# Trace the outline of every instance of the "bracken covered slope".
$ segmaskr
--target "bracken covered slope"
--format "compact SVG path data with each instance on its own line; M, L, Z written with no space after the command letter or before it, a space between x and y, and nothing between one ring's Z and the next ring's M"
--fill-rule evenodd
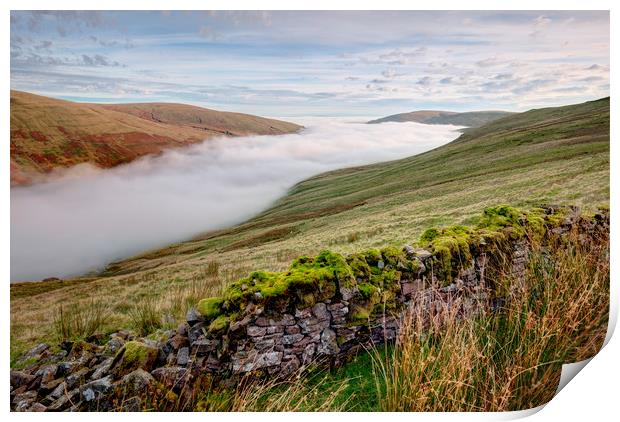
M25 184L37 180L37 176L59 167L67 167L81 163L89 163L106 168L129 162L143 155L159 153L166 148L181 146L218 136L264 135L290 133L301 129L296 124L244 114L217 111L183 104L147 103L110 105L79 103L55 99L18 91L11 91L11 185Z

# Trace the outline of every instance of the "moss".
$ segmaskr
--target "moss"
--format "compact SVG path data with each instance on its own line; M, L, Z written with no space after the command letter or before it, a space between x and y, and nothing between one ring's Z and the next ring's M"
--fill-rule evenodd
M354 254L347 257L347 263L351 269L354 279L369 280L371 275L371 270L365 258L364 254L358 253L359 254ZM345 285L341 282L341 287L353 287Z
M203 299L198 302L197 306L197 310L205 319L209 321L214 319L218 317L222 312L221 308L224 302L224 298L214 297L210 297L212 298Z
M128 341L119 351L115 357L111 367L111 372L115 374L116 377L121 377L137 369L144 369L149 371L158 357L158 349L141 342L135 341Z
M210 333L214 333L223 331L227 330L230 324L231 318L231 317L225 315L221 315L214 319L209 326L208 330Z
M433 269L449 283L455 271L463 264L469 264L472 258L471 246L475 243L472 230L467 227L458 225L439 230L437 229L429 229L422 235L421 239L423 246L431 249L434 257L434 262L437 266Z
M403 251L393 246L389 246L382 249L381 252L383 258L386 264L395 267L397 266L399 262L403 263L406 259Z
M358 288L359 296L352 303L352 314L354 319L367 319L379 304L386 310L400 306L395 299L400 289L400 280L404 273L418 273L421 267L418 259L411 259L401 250L392 245L379 250L371 249L344 257L340 254L324 250L315 257L301 256L294 260L286 272L255 271L230 285L221 298L210 298L199 301L198 310L211 324L213 330L225 330L235 315L244 309L249 302L263 305L266 312L277 313L291 306L303 308L334 297L338 288ZM423 233L417 245L432 251L431 269L438 278L449 284L461 268L471 264L472 257L482 249L490 252L507 240L544 233L546 227L563 221L565 210L558 209L549 217L546 209L534 209L526 212L506 205L486 208L474 227L457 225L440 229L432 227ZM379 268L379 262L385 263Z
M382 261L382 256L380 251L377 249L368 249L364 254L365 259L367 263L371 266L376 266L381 259Z
M380 288L385 290L396 291L400 289L400 283L401 275L400 271L392 269L390 270L385 270L378 274L374 274L371 278L371 283L376 286Z
M377 287L372 284L368 283L360 283L358 286L358 290L361 296L364 300L370 300L378 294L379 290Z
M357 305L352 308L352 310L350 315L351 321L351 322L356 323L354 322L366 321L369 319L371 311L372 310L368 308L368 306Z

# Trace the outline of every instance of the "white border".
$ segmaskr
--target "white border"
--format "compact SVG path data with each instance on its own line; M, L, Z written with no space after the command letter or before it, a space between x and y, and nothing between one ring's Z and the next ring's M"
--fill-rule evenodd
M148 9L152 10L163 9L188 10L212 9L229 10L337 10L341 9L378 10L611 10L611 45L617 47L618 31L617 2L600 0L576 1L523 0L518 2L500 2L487 0L415 2L399 0L365 1L304 0L300 1L264 0L259 2L246 0L212 1L205 2L178 0L174 2L154 0L147 3L135 0L109 1L57 0L52 2L37 0L11 0L3 2L2 29L2 82L5 94L0 110L6 157L0 162L5 181L2 190L3 205L0 211L2 215L2 272L6 287L1 292L5 316L2 320L3 345L1 361L5 362L1 397L3 411L9 413L8 392L10 312L9 298L10 260L10 211L9 158L8 154L10 69L9 59L10 9L74 9L81 10L106 9L127 10ZM618 399L620 343L610 330L606 347L547 405L537 411L516 412L509 414L478 413L426 414L390 414L389 417L399 420L489 420L512 419L529 415L532 420L611 420L613 416L617 417ZM16 420L32 420L36 418L72 420L87 417L92 420L140 418L164 420L175 416L168 414L24 414L10 413L9 417ZM245 414L227 413L223 414L185 414L183 418L213 418L229 420L242 419L298 420L305 421L315 420L317 414ZM618 283L614 280L619 239L615 224L612 224L612 303L610 319L610 329L616 324L618 307ZM612 220L616 222L617 170L613 164L617 162L617 149L612 141L611 148L611 204ZM611 139L616 140L618 133L617 108L612 100L612 124ZM618 56L611 47L610 52L612 79L618 68ZM382 416L368 413L343 416L359 419L373 419ZM334 419L344 417L337 414L321 414L320 419ZM610 95L616 99L617 90L612 83Z

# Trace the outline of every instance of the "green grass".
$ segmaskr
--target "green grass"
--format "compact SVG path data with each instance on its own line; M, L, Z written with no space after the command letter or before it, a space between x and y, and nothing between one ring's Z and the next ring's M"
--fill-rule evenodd
M51 335L50 328L61 304L86 303L95 298L108 304L113 313L106 323L106 329L132 327L131 310L149 297L158 299L159 310L180 321L184 319L184 310L202 298L220 295L224 287L255 271L281 272L287 269L291 260L299 256L316 256L323 249L346 255L373 248L381 249L415 242L427 228L453 225L476 225L484 208L503 204L527 209L543 203L580 205L587 210L609 202L609 97L596 101L564 107L535 110L503 118L479 128L469 130L453 142L423 154L395 161L334 171L316 176L300 183L271 207L249 221L231 228L203 234L196 238L114 263L101 274L91 274L87 282L68 280L63 282L31 283L11 287L12 350L19 350ZM218 262L217 275L210 275L209 264Z

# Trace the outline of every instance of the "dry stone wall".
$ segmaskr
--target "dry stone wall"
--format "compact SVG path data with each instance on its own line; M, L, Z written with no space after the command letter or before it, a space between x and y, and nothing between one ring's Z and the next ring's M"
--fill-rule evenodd
M88 342L64 342L55 354L47 344L39 345L22 358L36 362L20 370L11 371L11 403L14 410L108 410L120 407L125 410L140 410L139 393L155 383L178 393L194 380L206 374L220 379L251 373L261 376L285 377L311 364L338 365L361 348L395 340L402 322L411 310L417 310L429 323L448 311L462 318L497 307L511 292L494 285L498 267L508 268L517 284L524 277L529 251L529 231L521 231L507 223L519 221L542 236L563 234L576 229L584 239L590 239L600 231L609 232L609 213L605 210L588 217L581 216L577 208L546 207L540 209L536 217L512 213L499 227L488 225L475 232L459 228L433 233L426 249L407 245L401 250L387 249L367 254L363 260L357 255L345 259L324 253L318 257L298 259L289 272L269 275L254 273L232 286L226 297L207 299L188 312L187 321L168 333L162 341L139 339L126 330L115 333L101 346L101 336ZM321 283L308 285L299 276L320 278Z

